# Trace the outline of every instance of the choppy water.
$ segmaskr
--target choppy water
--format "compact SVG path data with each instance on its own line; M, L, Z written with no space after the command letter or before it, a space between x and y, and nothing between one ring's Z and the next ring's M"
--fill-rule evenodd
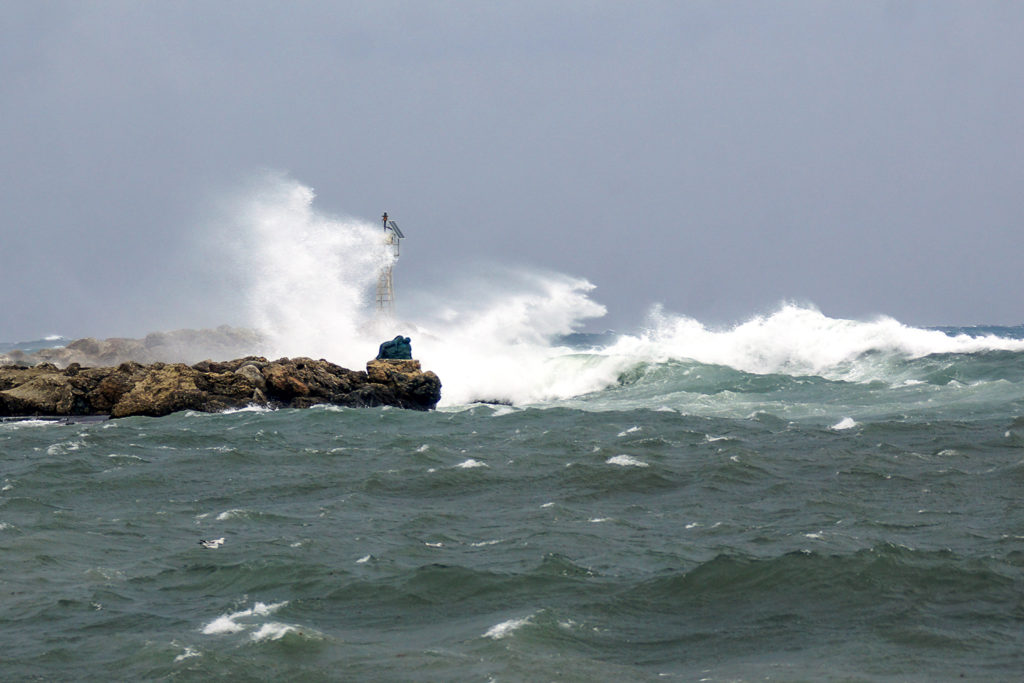
M813 371L808 353L754 372L740 361L722 365L668 352L666 360L622 349L567 352L548 362L583 374L616 363L622 370L605 389L516 407L456 405L428 414L382 409L181 414L77 425L25 422L0 424L0 595L0 676L5 679L523 680L1018 680L1024 661L1024 352L987 342L969 350L917 354L878 347ZM221 539L220 548L203 549L199 539ZM1024 335L1002 330L1011 343Z

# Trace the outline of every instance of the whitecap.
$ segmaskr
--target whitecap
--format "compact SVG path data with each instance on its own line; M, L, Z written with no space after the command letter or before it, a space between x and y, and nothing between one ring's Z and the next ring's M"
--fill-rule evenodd
M268 616L288 604L287 600L277 603L268 604L260 602L255 603L252 608L220 616L207 624L202 629L202 633L206 635L215 635L239 632L245 630L245 626L236 622L240 619L257 616Z
M250 636L253 641L274 640L278 640L285 636L288 632L299 632L294 626L273 622L269 622L264 624Z
M530 623L530 616L518 619L511 619L493 626L484 633L483 637L494 639L502 639L507 637L520 628Z
M502 405L498 405L493 407L493 411L490 417L501 417L513 413L518 411L514 406Z
M486 463L477 460L470 458L460 463L455 467L467 469L471 468L488 467Z
M64 426L60 424L62 423L51 420L27 419L0 423L3 428L11 430L26 427L61 426Z
M244 630L244 627L238 624L233 620L240 615L236 614L234 615L223 615L215 619L203 627L202 632L207 635L230 633L238 632Z
M638 426L634 426L619 433L618 433L617 437L622 437L628 434L633 433L640 431L642 428Z
M356 560L356 563L360 564L364 564L369 562L370 561L372 557L372 556L368 554Z
M608 458L606 461L607 464L612 464L625 467L626 466L640 467L644 468L649 467L649 464L629 455L621 454Z
M190 647L185 647L184 652L181 654L175 657L174 661L175 663L183 661L190 658L199 657L203 654L199 652Z
M116 459L122 459L140 461L145 461L142 457L135 455L131 454L127 454L111 453L113 454L108 454L107 458Z
M831 429L836 430L845 430L850 429L854 427L858 424L853 418L849 417L845 417L837 423L832 425Z
M216 516L216 520L223 521L236 518L245 516L247 513L247 511L242 509L232 509L222 512Z
M79 449L86 444L84 441L70 441L51 445L46 449L46 453L52 456L57 455L61 455L67 452L80 450Z

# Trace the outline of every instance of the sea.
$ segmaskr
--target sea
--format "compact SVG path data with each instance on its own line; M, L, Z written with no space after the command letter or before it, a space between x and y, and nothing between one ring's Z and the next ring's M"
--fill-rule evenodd
M432 287L406 287L404 263L417 259L417 230L407 224L401 263L384 246L379 225L327 215L312 206L314 191L295 181L276 179L241 199L205 232L214 244L233 244L230 286L242 324L263 333L266 357L311 356L358 369L397 333L411 337L414 356L442 379L442 403L431 413L382 408L258 409L93 421L0 421L0 680L477 681L1017 681L1024 677L1024 326L916 327L886 316L850 320L795 301L732 322L712 323L654 305L628 330L597 332L606 310L585 278L518 267L458 268L459 278ZM396 317L367 311L382 264L394 266ZM0 344L3 350L64 345L76 334L56 320L37 342Z
M435 355L447 397L435 412L323 407L78 422L27 420L0 423L0 677L4 680L742 681L843 680L855 681L1020 680L1024 665L1024 327L913 328L887 318L862 322L829 318L811 307L790 306L721 330L669 315L645 332L566 335L516 358L516 382L482 362L464 369ZM431 368L429 343L421 361Z

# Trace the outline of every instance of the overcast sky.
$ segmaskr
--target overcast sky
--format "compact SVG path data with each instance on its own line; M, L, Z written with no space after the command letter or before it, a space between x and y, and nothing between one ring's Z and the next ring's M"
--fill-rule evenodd
M415 289L471 264L517 264L581 276L598 285L592 296L610 309L597 328L637 325L651 303L713 324L740 321L789 299L813 303L829 316L863 318L885 313L910 324L1020 324L1024 313L1024 3L1012 1L652 2L260 1L130 2L7 0L0 4L0 342L54 333L105 336L231 322L232 299L209 274L222 255L195 249L211 206L262 169L274 169L316 189L319 209L374 221L386 209L407 233L396 281Z

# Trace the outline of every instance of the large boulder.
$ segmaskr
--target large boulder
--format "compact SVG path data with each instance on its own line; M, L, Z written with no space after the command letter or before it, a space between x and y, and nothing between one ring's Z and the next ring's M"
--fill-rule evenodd
M441 381L434 372L422 372L419 360L376 359L367 362L367 376L370 383L389 387L402 407L415 408L422 406L435 407L441 397Z

